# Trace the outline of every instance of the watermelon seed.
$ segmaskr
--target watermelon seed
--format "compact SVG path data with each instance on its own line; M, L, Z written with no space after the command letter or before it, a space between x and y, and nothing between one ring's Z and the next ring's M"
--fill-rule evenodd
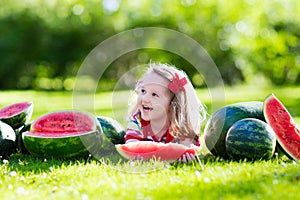
M279 114L280 112L281 114L287 112L284 110L279 110Z

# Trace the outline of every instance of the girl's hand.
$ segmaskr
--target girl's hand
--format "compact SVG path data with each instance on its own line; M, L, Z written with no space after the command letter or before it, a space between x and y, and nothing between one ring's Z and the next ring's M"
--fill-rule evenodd
M195 161L196 159L194 155L189 153L186 153L182 155L178 160L180 162L188 163L189 162Z

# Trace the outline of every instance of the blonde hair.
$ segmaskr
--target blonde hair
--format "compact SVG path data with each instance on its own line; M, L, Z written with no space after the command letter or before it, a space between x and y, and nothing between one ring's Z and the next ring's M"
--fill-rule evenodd
M145 74L151 73L153 72L157 74L171 82L177 72L180 78L186 77L187 83L184 87L184 91L180 90L175 94L171 101L170 106L170 132L174 137L179 139L186 138L194 138L195 136L200 134L200 127L201 123L205 120L206 116L206 110L204 106L200 101L197 96L196 92L188 77L185 72L167 64L157 63L153 63L151 62ZM129 112L132 114L136 111L135 107Z

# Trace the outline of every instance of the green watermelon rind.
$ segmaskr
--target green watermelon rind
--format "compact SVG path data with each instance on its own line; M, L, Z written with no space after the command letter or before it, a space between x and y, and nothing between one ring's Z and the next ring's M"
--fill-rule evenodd
M92 141L97 142L93 140L100 133L96 130L91 132L73 136L57 137L52 137L52 138L33 136L31 132L26 132L22 133L22 137L25 148L27 149L29 153L35 156L42 157L68 158L73 157L87 157L90 153L88 149L84 143L83 143L81 138Z
M1 117L0 120L6 123L11 126L15 130L21 127L29 122L33 112L33 108L34 106L33 102L20 102L22 103L18 103L11 105L9 106L11 106L19 104L24 103L28 104L28 107L12 116L8 117Z
M114 144L123 144L124 142L125 131L123 126L116 120L112 118L105 116L97 116L96 118L100 124L103 132L106 137Z
M300 134L299 136L300 131L297 126L294 122L292 117L285 106L283 104L274 94L271 94L265 99L263 107L263 112L267 123L273 128L276 135L276 138L278 147L276 147L276 148L289 158L299 162L300 158L300 152L296 153L290 152L286 146L290 145L290 142L284 142L284 139L281 139L281 137L287 137L280 134L285 134L289 131L287 130L277 130L278 126L281 124L277 123L271 122L270 116L274 117L281 122L285 119L280 119L277 113L271 113L269 117L267 109L267 104L272 100L273 100L279 105L281 110L278 110L279 113L284 113L287 118L285 122L285 123L289 129L293 131L291 134L290 132L288 138L295 137L293 142L297 144L298 145L298 149L300 149L300 142L299 144L300 139ZM297 148L293 148L294 151Z
M101 153L97 156L105 156L118 153L115 147L115 144L124 144L125 129L124 128L118 121L112 118L105 116L97 116L96 118L102 129L102 140Z
M266 160L270 159L274 155L276 143L276 137L274 132L272 128L268 124L263 121L253 118L245 118L234 123L228 131L227 133L226 140L225 144L227 153L228 153L229 157L235 160L252 160L250 161L259 160Z
M30 128L33 122L29 122L31 123L26 124L18 129L16 131L16 147L17 151L18 151L23 154L29 154L28 150L25 147L22 136L22 133L30 131Z
M214 112L208 120L205 126L204 131L204 138L205 144L207 148L214 156L222 158L228 158L228 155L226 151L225 142L227 133L230 127L236 122L242 119L247 118L255 118L264 121L263 108L263 102L259 101L251 101L247 102L241 102L228 105Z

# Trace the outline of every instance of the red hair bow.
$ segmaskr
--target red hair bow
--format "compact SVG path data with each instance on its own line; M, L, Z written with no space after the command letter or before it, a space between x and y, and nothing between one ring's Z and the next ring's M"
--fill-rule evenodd
M168 87L170 90L171 91L176 94L178 94L179 90L185 91L184 85L187 83L187 79L184 77L180 79L178 74L176 72L175 75L169 84Z

